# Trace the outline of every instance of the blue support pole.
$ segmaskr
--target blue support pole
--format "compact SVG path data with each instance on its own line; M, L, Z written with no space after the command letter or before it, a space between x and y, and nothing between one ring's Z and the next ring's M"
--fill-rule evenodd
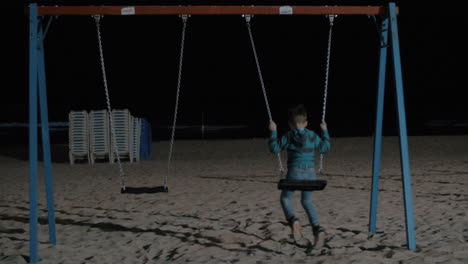
M38 193L37 178L38 156L38 141L37 128L38 124L37 115L37 91L38 79L37 62L38 56L37 52L38 46L38 27L37 4L34 3L29 5L29 203L30 211L29 222L30 228L29 232L30 238L30 263L37 263L38 259L38 229L37 231L38 220L37 197Z
M404 100L404 92L403 85L399 43L396 7L395 3L391 2L389 6L391 36L395 84L399 126L400 146L401 163L403 180L404 199L406 224L407 248L412 250L416 248L415 237L413 213L412 191L409 161L409 157L407 133Z
M45 34L41 27L39 31L38 74L39 82L39 98L40 104L41 124L41 128L43 151L45 174L46 196L48 212L49 239L51 244L56 245L56 233L55 222L54 205L53 186L52 173L51 158L49 134L49 128L48 113L47 100L46 77L44 51L44 42Z
M380 38L381 38L379 71L378 84L376 118L374 145L372 180L370 212L369 223L369 232L375 233L376 231L379 186L379 176L381 157L382 133L383 118L386 72L388 34L388 19L386 16L381 23Z

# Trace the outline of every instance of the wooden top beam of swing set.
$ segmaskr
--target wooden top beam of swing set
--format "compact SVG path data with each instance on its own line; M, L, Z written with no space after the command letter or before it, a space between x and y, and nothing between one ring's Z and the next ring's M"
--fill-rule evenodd
M388 7L384 6L38 6L38 16L84 15L179 15L183 14L190 15L241 15L245 14L254 15L382 15L387 13Z

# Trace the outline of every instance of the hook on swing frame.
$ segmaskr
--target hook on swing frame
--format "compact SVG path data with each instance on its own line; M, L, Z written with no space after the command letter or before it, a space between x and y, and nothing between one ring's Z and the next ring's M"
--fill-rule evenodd
M329 14L331 15L327 15L325 16L329 19L330 25L333 25L335 18L339 15L333 14Z
M242 17L244 17L247 23L250 23L253 16L254 15L247 14L243 14Z
M190 16L189 14L182 14L178 16L183 20L184 23L187 22L187 21Z
M100 14L94 14L96 15L92 15L90 16L96 20L96 22L100 22L100 21L104 16Z

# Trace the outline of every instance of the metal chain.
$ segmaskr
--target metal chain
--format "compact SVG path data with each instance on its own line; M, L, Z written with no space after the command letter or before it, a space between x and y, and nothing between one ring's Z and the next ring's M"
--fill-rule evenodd
M112 144L113 144L119 167L120 175L120 180L121 186L125 191L125 185L124 176L125 176L121 162L120 157L118 153L117 144L115 137L114 125L112 112L109 93L108 88L108 84L106 75L106 71L103 52L102 41L100 27L100 23L101 15L94 15L93 18L95 19L96 25L98 42L99 46L100 60L104 86L105 90L106 99L109 116L109 118L111 129Z
M268 115L270 121L273 121L271 112L267 95L264 82L257 53L254 41L250 23L251 17L250 15L244 15L245 19L246 19L246 23L254 55L258 73L265 102ZM278 168L281 173L285 172L284 171L284 170L281 158L280 153L277 153L278 164Z
M178 76L175 107L173 121L171 138L170 143L168 158L167 168L167 172L164 179L164 186L167 187L168 177L168 176L170 172L170 168L173 150L174 141L176 124L178 111L178 106L180 90L182 73L183 58L184 54L185 38L186 25L187 23L188 15L183 15L181 16L183 23L182 34L181 39L181 43L179 61Z
M325 123L326 110L327 104L328 89L329 79L329 74L330 62L331 52L332 36L334 20L336 16L337 15L328 15L330 27L329 25L329 29L328 42L327 52L326 69L325 74L324 95L323 99L322 118L321 123ZM320 155L319 173L322 174L323 170L323 162L324 156L325 155L321 154Z

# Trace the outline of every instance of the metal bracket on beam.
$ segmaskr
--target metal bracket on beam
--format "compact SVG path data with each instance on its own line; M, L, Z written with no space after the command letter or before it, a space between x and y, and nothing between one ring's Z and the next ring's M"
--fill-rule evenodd
M334 14L332 15L326 15L329 20L330 24L333 25L335 18L339 15Z
M382 37L382 33L383 33L380 27L379 22L376 17L375 15L371 16L368 16L369 19L372 19L376 27L376 30L379 36L380 42L380 47L389 47L391 46L389 41L385 42L385 41ZM380 23L382 23L381 21ZM381 20L382 22L382 19Z
M104 16L103 15L95 14L96 15L91 15L92 18L96 20L94 21L100 22L100 21Z
M251 19L251 18L254 16L249 14L245 14L241 16L244 17L247 23L250 23Z
M185 14L183 14L178 17L181 17L184 23L187 22L187 21L190 16L191 15Z

